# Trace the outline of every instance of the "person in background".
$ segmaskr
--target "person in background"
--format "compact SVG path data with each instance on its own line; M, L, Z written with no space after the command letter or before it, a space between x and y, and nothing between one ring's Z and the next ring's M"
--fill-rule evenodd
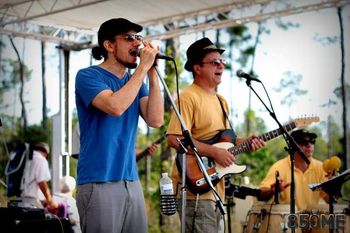
M152 155L154 154L158 147L159 146L155 143L153 143L148 147L146 149L147 154L146 152L146 154L151 156ZM140 154L143 154L144 150L137 148L135 148L135 153L137 158L139 158L139 156L143 156Z
M93 233L97 232L101 233L120 232L118 233L137 232L142 233L147 232L147 222L143 191L139 180L135 152L135 140L140 115L150 127L159 127L163 124L164 112L158 77L153 65L159 50L152 43L145 41L139 33L143 27L123 18L113 18L102 23L98 31L98 45L92 49L92 54L95 59L99 60L103 58L103 62L80 70L77 74L75 85L76 103L80 128L80 150L77 169L77 202L82 232ZM143 82L148 75L149 90ZM129 74L128 69L135 69L133 73ZM140 63L136 63L140 55ZM140 45L144 46L140 51Z
M67 216L72 226L74 233L81 233L80 225L80 221L75 198L73 197L73 193L76 187L76 181L74 177L70 176L65 176L60 179L60 193L56 194L53 195L53 199L58 203L63 203L66 205L67 209Z
M299 212L315 206L323 199L328 202L328 195L322 191L313 191L307 186L310 184L323 182L327 180L327 175L322 166L322 162L314 158L313 157L317 135L304 129L293 130L291 135L310 162L308 165L298 152L294 152L295 162L294 174L295 176L295 202ZM260 200L267 201L274 196L275 188L275 174L278 170L280 179L280 204L289 204L290 202L291 163L290 157L286 155L286 157L274 163L263 180L260 185L260 194L258 198Z
M198 150L200 155L211 157L216 162L224 167L231 165L235 160L234 156L227 150L202 142L211 139L221 131L229 128L227 115L229 114L227 101L220 95L216 91L218 86L221 82L221 78L224 71L225 62L221 55L225 50L216 47L208 38L203 38L191 44L187 51L187 61L185 65L185 69L193 74L194 82L180 94L180 111L187 129L188 129ZM205 233L224 232L224 223L222 214L216 206L214 197L210 191L200 195L187 191L186 216L186 232L198 232ZM167 136L169 145L179 151L179 145L177 138L182 138L182 132L180 124L175 114L172 113L167 132ZM175 192L181 182L180 172L174 164L172 176ZM253 151L264 146L264 142L252 135L249 149ZM216 186L217 191L222 200L224 200L224 178ZM230 142L237 144L244 142L247 139L237 138L234 134ZM181 216L181 200L178 210ZM178 198L181 198L181 192L178 192ZM195 203L198 199L198 205Z
M34 145L33 150L33 159L27 159L23 173L21 188L21 199L24 206L31 207L44 208L44 205L51 209L57 209L58 206L56 202L53 201L50 189L48 183L51 179L51 176L47 159L49 155L50 151L48 144L44 142L41 142Z

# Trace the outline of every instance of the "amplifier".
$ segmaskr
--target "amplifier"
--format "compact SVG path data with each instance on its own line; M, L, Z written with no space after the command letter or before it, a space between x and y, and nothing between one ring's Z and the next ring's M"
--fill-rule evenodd
M25 233L29 232L42 233L73 233L72 227L69 220L66 218L61 219L54 215L50 214L46 214L44 209L34 208L11 207L9 208L0 208L0 223L1 229L6 229L6 233Z

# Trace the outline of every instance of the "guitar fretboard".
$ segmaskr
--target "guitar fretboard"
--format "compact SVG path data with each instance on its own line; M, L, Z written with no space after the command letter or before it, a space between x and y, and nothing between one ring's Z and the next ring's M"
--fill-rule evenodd
M237 155L241 153L249 151L251 148L251 140L248 140L236 146L229 148L228 151L234 155ZM281 129L277 129L270 131L260 136L257 137L265 142L277 137L283 133ZM296 126L295 122L292 122L288 124L283 126L283 127L286 131L290 131L295 128L296 128Z
M149 150L148 152L149 147L146 148L146 149L141 152L137 155L136 160L137 162L145 156L149 155ZM166 136L164 133L163 136L155 141L155 142L152 143L156 144L160 144L166 137Z

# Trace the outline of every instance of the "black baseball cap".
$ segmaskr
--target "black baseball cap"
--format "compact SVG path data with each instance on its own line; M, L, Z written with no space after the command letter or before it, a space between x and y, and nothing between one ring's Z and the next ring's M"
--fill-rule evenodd
M298 143L303 141L306 136L310 138L311 139L316 139L317 137L318 136L314 133L310 132L305 129L300 129L293 131L291 134L291 135L296 142L298 142Z
M101 47L105 40L112 40L116 35L125 33L131 30L134 30L135 32L139 32L143 30L143 27L124 18L113 18L109 20L108 20L101 24L101 25L98 32L98 43Z
M218 48L207 38L205 37L199 40L198 40L192 44L191 44L186 53L187 55L187 61L185 64L185 69L188 71L192 72L193 66L195 64L199 63L204 56L208 53L213 51L217 51L221 54L226 50Z

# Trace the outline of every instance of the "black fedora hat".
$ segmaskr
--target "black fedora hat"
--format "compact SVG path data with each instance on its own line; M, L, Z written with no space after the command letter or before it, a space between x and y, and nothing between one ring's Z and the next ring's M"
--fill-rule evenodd
M198 40L192 44L190 46L187 50L186 55L187 53L187 60L185 64L185 68L186 70L191 72L193 68L193 65L199 63L204 56L208 53L213 51L217 51L221 54L226 50L217 48L208 38L205 37L199 40Z
M108 20L101 24L101 25L98 32L98 42L101 47L103 43L106 40L112 40L116 35L125 33L131 30L134 30L135 32L139 32L143 30L143 27L124 18L113 18Z

